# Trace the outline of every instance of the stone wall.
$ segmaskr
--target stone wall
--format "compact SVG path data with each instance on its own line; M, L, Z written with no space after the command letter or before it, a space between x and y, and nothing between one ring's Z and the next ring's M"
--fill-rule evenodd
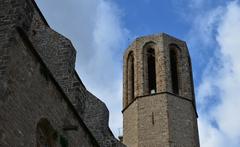
M169 130L170 134L171 147L175 147L177 145L181 147L199 147L199 140L197 124L196 120L197 116L196 116L195 109L193 105L192 106L192 102L182 97L181 98L174 95L167 95L168 99L168 107L169 119L168 117L169 123Z
M139 140L138 147L150 146L153 147L167 147L169 142L169 132L168 123L169 125L168 115L167 98L166 94L156 94L158 95L153 95L149 96L141 97L137 99L137 102L139 106L138 109L138 119L139 123L138 127L139 131Z
M19 147L33 146L37 146L37 124L41 119L45 119L49 121L55 131L56 138L55 139L56 145L60 146L61 144L60 138L65 138L68 143L68 146L80 146L78 145L93 147L99 146L91 133L85 125L66 96L44 64L31 47L32 47L25 38L16 31L15 36L9 43L14 44L8 54L10 60L7 67L6 75L7 92L0 98L0 146L6 147L21 146ZM73 125L75 129L65 130L68 127L72 127Z
M130 147L138 147L139 138L138 137L138 125L139 121L138 116L138 103L136 102L132 103L134 104L129 105L128 109L125 110L123 114L123 118L128 118L123 120L123 127L124 125L123 134L124 134L123 139L123 143L129 146Z
M11 79L7 73L14 64L10 64L8 60L16 60L13 58L9 59L9 52L16 48L16 42L10 42L15 39L15 37L17 28L23 32L29 40L32 45L32 47L37 53L42 62L46 65L46 67L51 74L56 83L60 87L73 107L76 112L76 114L82 121L84 125L93 137L101 147L123 146L117 139L116 140L108 126L109 113L104 103L87 91L81 80L74 69L75 65L76 51L70 41L66 38L49 27L49 26L39 10L34 0L0 0L0 40L0 64L0 97L3 101L11 88L8 86L8 79ZM61 106L56 103L56 108ZM19 110L24 111L24 109L19 108ZM39 109L39 114L43 109ZM28 90L30 95L32 91ZM5 102L0 104L4 106ZM56 92L53 88L52 92ZM41 90L44 94L44 89ZM55 120L54 115L52 120ZM15 76L19 76L17 73ZM27 79L30 81L33 79ZM34 108L38 110L38 107ZM92 109L97 108L99 109Z

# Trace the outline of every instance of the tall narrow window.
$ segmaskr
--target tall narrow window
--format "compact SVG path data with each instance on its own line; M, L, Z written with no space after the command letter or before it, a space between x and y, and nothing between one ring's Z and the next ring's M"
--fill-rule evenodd
M147 66L148 74L148 89L149 91L148 90L149 94L157 93L156 92L156 75L155 60L155 53L154 49L150 48L147 51L147 62L148 68Z
M126 99L127 103L126 101L127 105L129 100L130 103L134 98L134 59L133 52L131 52L128 57L127 70L128 70L127 75L128 76L127 83L127 101Z
M179 88L178 73L178 67L177 52L177 47L175 46L170 46L170 60L171 72L172 88L173 93L178 94L179 94Z

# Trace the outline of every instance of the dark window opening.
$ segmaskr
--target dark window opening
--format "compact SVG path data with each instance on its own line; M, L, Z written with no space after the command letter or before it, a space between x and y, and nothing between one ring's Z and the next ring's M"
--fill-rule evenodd
M178 75L178 71L177 62L178 64L177 58L177 54L175 49L173 48L174 49L170 49L170 57L171 71L172 87L172 89L173 93L178 94L179 94L179 88Z
M53 129L51 125L47 119L41 119L37 125L37 147L55 147L55 142L57 138L57 134L55 130Z
M128 86L127 91L128 89L127 94L128 92L127 97L127 101L131 100L129 101L131 102L134 98L134 59L132 51L129 55L128 60L128 77L127 81L128 79L127 83L127 85L128 83L127 88ZM126 102L127 104L129 103L127 102Z
M68 141L65 137L61 135L60 137L60 141L61 147L68 147Z
M133 59L135 58L132 58L131 67L131 76L132 78L131 81L132 79L131 84L131 90L132 88L131 96L132 100L134 97L134 60Z
M148 83L149 93L151 94L156 93L156 75L155 60L155 53L154 49L151 48L147 50L147 55L148 71Z

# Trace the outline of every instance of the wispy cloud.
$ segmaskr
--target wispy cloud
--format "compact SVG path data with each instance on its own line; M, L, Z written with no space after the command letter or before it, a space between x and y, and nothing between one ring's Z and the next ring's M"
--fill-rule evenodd
M204 13L203 12L198 14L193 21L193 31L190 32L189 35L191 38L189 36L191 43L198 44L199 44L199 41L202 45L206 46L210 44L215 41L215 40L214 36L217 28L217 26L221 20L221 15L223 14L224 10L225 9L221 6L218 7L212 10L208 11ZM193 36L195 37L192 37Z
M122 127L122 116L121 112L122 106L122 59L123 51L126 47L128 37L129 33L122 22L122 17L123 13L119 7L111 0L89 0L85 1L71 0L67 1L63 0L52 0L47 2L42 1L38 1L38 3L51 26L55 29L69 38L70 38L77 50L77 57L76 68L87 89L90 91L106 103L110 111L110 126L115 134L118 135L118 128ZM51 10L51 14L48 10ZM64 11L64 13L60 12Z
M96 20L95 27L93 31L93 40L92 44L94 49L92 53L89 57L90 61L87 67L81 70L81 63L79 67L81 74L84 70L83 78L85 83L91 91L103 100L107 105L110 110L110 125L116 135L117 133L117 129L122 127L122 116L121 112L122 102L122 60L123 52L126 46L128 35L128 29L124 28L121 20L121 10L113 3L109 1L100 1L96 11L97 15Z
M228 4L224 9L224 13L218 17L220 17L220 21L216 23L216 33L211 33L216 41L219 47L215 49L213 59L216 64L211 64L205 69L205 73L198 89L198 97L197 97L200 101L199 106L201 111L200 112L199 126L200 130L201 145L204 147L226 147L224 146L238 147L240 144L239 136L240 138L240 117L237 116L240 111L240 101L239 97L240 81L240 57L239 59L240 52L239 48L240 44L240 33L240 7L237 1L233 1ZM213 105L210 105L213 101L212 97L216 97L215 98L218 102ZM209 109L201 109L202 107L206 107L205 103ZM217 17L216 15L212 16Z

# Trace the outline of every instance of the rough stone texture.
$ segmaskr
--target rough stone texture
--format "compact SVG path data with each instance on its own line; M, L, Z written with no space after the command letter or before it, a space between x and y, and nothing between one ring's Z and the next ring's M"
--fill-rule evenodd
M88 92L78 76L74 68L75 64L76 51L70 41L66 38L50 28L33 0L0 0L0 100L0 126L5 126L0 129L0 144L12 146L17 146L10 143L8 139L15 136L13 131L21 130L23 136L30 135L28 140L24 137L23 146L33 146L34 142L34 136L36 136L36 123L40 118L45 116L50 122L55 129L61 131L61 127L65 120L79 126L78 132L69 135L69 140L74 143L69 146L97 146L106 147L123 146L113 135L108 126L109 113L104 103ZM16 36L19 31L29 42L29 48L37 54L28 54L26 50L30 50L22 45L22 37ZM32 62L38 58L42 63L38 61ZM52 76L48 80L48 75ZM10 131L9 128L15 128ZM8 74L12 71L12 75ZM34 76L33 80L30 76ZM44 98L40 98L43 94ZM44 65L45 68L40 68ZM18 101L13 100L18 98ZM13 82L10 80L16 80Z
M180 145L184 147L198 147L199 143L197 142L199 137L198 136L197 124L196 115L195 113L189 113L191 112L195 112L194 108L191 102L182 98L178 98L177 96L168 94L167 96L168 98L168 107L169 107L168 111L169 119L168 117L169 123L169 131L170 135L171 147L173 147L177 145Z
M167 147L168 145L169 136L168 123L167 100L165 93L161 95L155 95L144 97L139 98L137 101L139 107L138 108L138 126L139 132L138 139L139 137L138 147L148 146L155 147Z
M125 52L124 57L124 77L127 77L127 59L130 52L134 52L134 71L135 69L134 76L134 82L135 86L134 95L136 97L146 95L148 95L144 89L145 89L146 82L144 76L144 74L146 71L144 67L144 51L146 48L146 46L149 47L148 44L155 49L156 59L156 73L157 93L164 92L168 92L172 93L171 76L170 66L169 51L168 46L171 44L176 44L181 49L181 53L179 57L180 58L178 68L180 85L179 83L180 88L179 95L187 98L192 99L194 94L193 91L191 72L190 73L191 69L189 63L190 58L187 47L185 42L172 37L163 33L158 35L152 35L144 37L140 37L135 40L129 47ZM123 92L124 98L127 98L127 78L124 78L124 85Z
M124 57L124 62L123 69L124 67L123 98L123 143L130 147L166 147L170 146L193 147L199 147L198 131L197 126L197 115L195 105L194 89L192 77L191 62L186 43L180 40L163 33L162 34L152 35L137 38L129 47L125 52ZM147 50L150 48L154 49L155 53L156 85L156 91L154 94L150 94L148 88L148 82ZM174 45L177 53L176 60L177 67L178 93L174 95L172 80L172 75L170 57L170 45ZM128 72L129 68L128 56L133 53L134 61L134 78L129 78ZM134 98L129 98L129 89L131 89L128 79L134 79ZM132 126L137 125L137 128Z
M59 140L60 136L65 136L69 142L69 146L74 147L79 145L84 146L95 147L99 146L94 138L82 121L80 117L76 114L74 109L67 99L66 95L61 90L56 84L53 78L46 72L46 68L32 52L27 45L23 43L22 38L16 34L16 37L10 43L15 45L9 51L10 60L7 72L8 77L7 84L7 93L2 97L0 102L1 106L0 113L0 129L1 133L0 140L0 146L5 147L12 147L16 146L23 147L31 147L36 146L36 132L38 121L44 118L48 120L56 131L57 135L56 144L60 147L60 142ZM63 131L64 126L70 126L72 125L76 126L79 130Z
M138 147L138 121L138 103L133 103L128 107L127 111L124 111L123 116L123 126L124 126L123 131L124 139L123 137L124 144L128 145L130 147Z

